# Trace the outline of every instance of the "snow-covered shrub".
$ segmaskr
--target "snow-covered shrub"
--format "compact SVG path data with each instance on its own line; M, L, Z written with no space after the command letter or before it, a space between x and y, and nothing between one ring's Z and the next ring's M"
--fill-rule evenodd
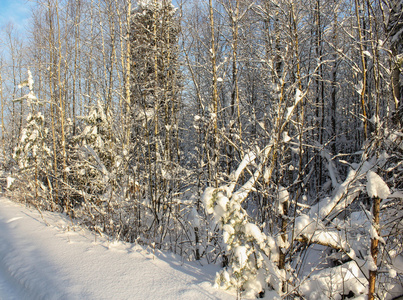
M366 189L370 197L377 197L381 198L380 209L380 218L379 227L375 224L371 224L370 233L371 238L375 238L379 240L379 251L377 265L376 287L375 291L378 297L382 299L389 299L403 295L403 265L401 264L403 255L403 173L402 129L399 125L391 124L385 124L379 129L379 133L368 142L366 152L366 156L371 157L377 157L379 162L377 169L372 170L378 174L368 172L368 181Z
M107 231L113 234L115 223L113 215L121 213L119 210L121 201L119 169L122 163L122 156L120 155L116 146L116 136L113 131L113 119L111 113L101 101L97 101L97 104L89 108L88 115L80 117L83 121L84 125L82 131L71 138L70 158L71 162L69 170L70 202L76 216L82 218L84 223L100 231ZM123 171L120 176L124 176Z
M112 118L110 113L99 100L96 105L91 107L87 116L80 117L84 122L84 127L82 131L72 138L73 152L74 163L71 170L73 175L72 182L78 189L92 195L101 195L106 191L113 178L110 178L111 172L119 158L114 147L114 143L112 133Z
M350 165L350 169L344 182L336 185L332 194L324 198L297 216L294 222L294 233L295 239L307 245L316 244L332 249L332 254L324 259L328 264L322 264L322 269L317 269L320 264L313 264L312 268L305 271L306 277L297 279L295 286L300 285L299 290L300 294L311 299L341 299L346 295L363 296L368 294L368 280L370 271L377 271L375 294L382 299L391 299L403 293L403 288L401 284L402 272L399 268L399 262L403 252L402 237L403 202L401 180L397 174L401 173L402 152L399 148L399 138L393 139L390 133L375 136L366 144L360 163ZM369 206L365 203L376 197L381 199L380 221L379 225L374 222L374 215ZM370 248L372 239L379 239L379 252L376 265L373 259Z
M253 185L250 181L243 186L238 191L234 192L235 183L244 168L255 159L255 155L250 152L244 159L238 168L231 176L233 182L229 185L216 188L208 187L202 196L202 201L208 214L213 216L214 221L222 231L222 236L225 251L224 255L227 260L226 267L216 276L216 286L229 290L233 290L248 298L257 296L263 294L265 290L273 289L280 294L285 276L285 272L278 269L277 265L279 257L278 246L273 238L263 233L259 227L251 219L246 211L242 206L242 201L245 200Z
M18 164L19 169L18 176L18 180L10 187L18 185L18 189L24 194L24 198L29 201L36 200L36 205L40 204L48 208L50 207L46 200L49 196L48 193L51 188L51 180L48 176L51 165L51 151L48 146L48 130L45 126L45 116L38 110L41 103L34 94L33 89L34 82L30 71L28 69L28 79L19 85L19 89L28 86L29 93L14 101L25 101L31 110L26 119L26 123L22 131L20 139L17 146L14 150L13 157Z
M24 128L23 127L21 138L18 145L15 150L14 154L14 158L18 163L20 169L25 169L33 167L37 164L42 164L51 155L50 150L46 145L47 139L48 130L44 126L44 117L40 111L36 113L31 113L28 115L26 120L27 122Z

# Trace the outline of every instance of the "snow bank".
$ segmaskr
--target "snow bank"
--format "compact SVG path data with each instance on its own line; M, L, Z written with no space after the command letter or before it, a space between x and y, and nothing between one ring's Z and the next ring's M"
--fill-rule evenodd
M107 238L101 238L71 223L69 219L57 214L44 212L43 217L50 226L46 225L39 212L29 209L0 197L0 299L122 299L233 299L234 296L213 288L210 284L219 268L215 266L202 267L191 263L185 263L176 255L152 251L135 244L108 241Z

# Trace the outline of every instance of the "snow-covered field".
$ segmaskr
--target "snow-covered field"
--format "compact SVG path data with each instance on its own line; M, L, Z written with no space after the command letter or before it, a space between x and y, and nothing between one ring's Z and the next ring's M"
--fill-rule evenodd
M218 269L213 266L202 266L181 261L179 257L172 254L158 252L154 254L152 250L138 245L110 241L106 238L97 236L90 232L72 224L70 220L59 214L44 212L42 217L39 212L4 198L0 198L0 300L21 299L234 299L234 296L214 288L211 284Z

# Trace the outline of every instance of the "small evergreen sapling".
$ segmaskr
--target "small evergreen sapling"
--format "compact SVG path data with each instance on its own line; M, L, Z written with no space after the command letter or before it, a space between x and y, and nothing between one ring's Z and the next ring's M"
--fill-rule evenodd
M18 164L20 171L20 175L26 179L23 180L28 182L28 188L35 191L35 199L37 200L41 192L47 190L46 185L51 187L51 182L47 176L49 168L49 161L51 161L51 152L47 145L48 137L48 130L45 126L45 118L38 108L43 103L34 95L33 88L34 81L30 70L28 70L28 79L18 85L19 88L23 88L27 86L30 89L27 95L13 101L27 101L27 105L31 107L31 113L28 114L25 127L22 129L22 133L18 144L14 151L13 157Z
M280 294L281 292L282 283L285 279L285 275L284 270L279 270L277 266L279 257L278 246L273 238L263 233L257 225L251 222L247 212L241 205L244 198L240 196L240 191L245 192L244 187L233 194L234 184L229 185L216 188L210 187L206 189L202 197L207 213L213 215L214 220L222 231L223 239L225 246L225 256L228 260L228 263L222 271L216 276L216 286L230 290L235 290L239 296L241 292L244 297L254 297L262 293L270 287ZM250 154L245 156L238 169L231 177L236 182L241 172L249 163L253 161L255 156Z

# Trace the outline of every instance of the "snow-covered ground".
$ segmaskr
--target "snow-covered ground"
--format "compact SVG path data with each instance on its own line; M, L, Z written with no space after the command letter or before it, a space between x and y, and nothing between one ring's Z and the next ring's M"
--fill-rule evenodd
M137 245L118 242L111 242L77 226L72 225L71 221L59 214L44 212L42 217L39 212L4 198L0 198L0 300L21 299L234 299L234 296L213 288L212 284L217 268L213 266L200 266L195 263L183 262L178 256L160 252L153 254L152 250Z

